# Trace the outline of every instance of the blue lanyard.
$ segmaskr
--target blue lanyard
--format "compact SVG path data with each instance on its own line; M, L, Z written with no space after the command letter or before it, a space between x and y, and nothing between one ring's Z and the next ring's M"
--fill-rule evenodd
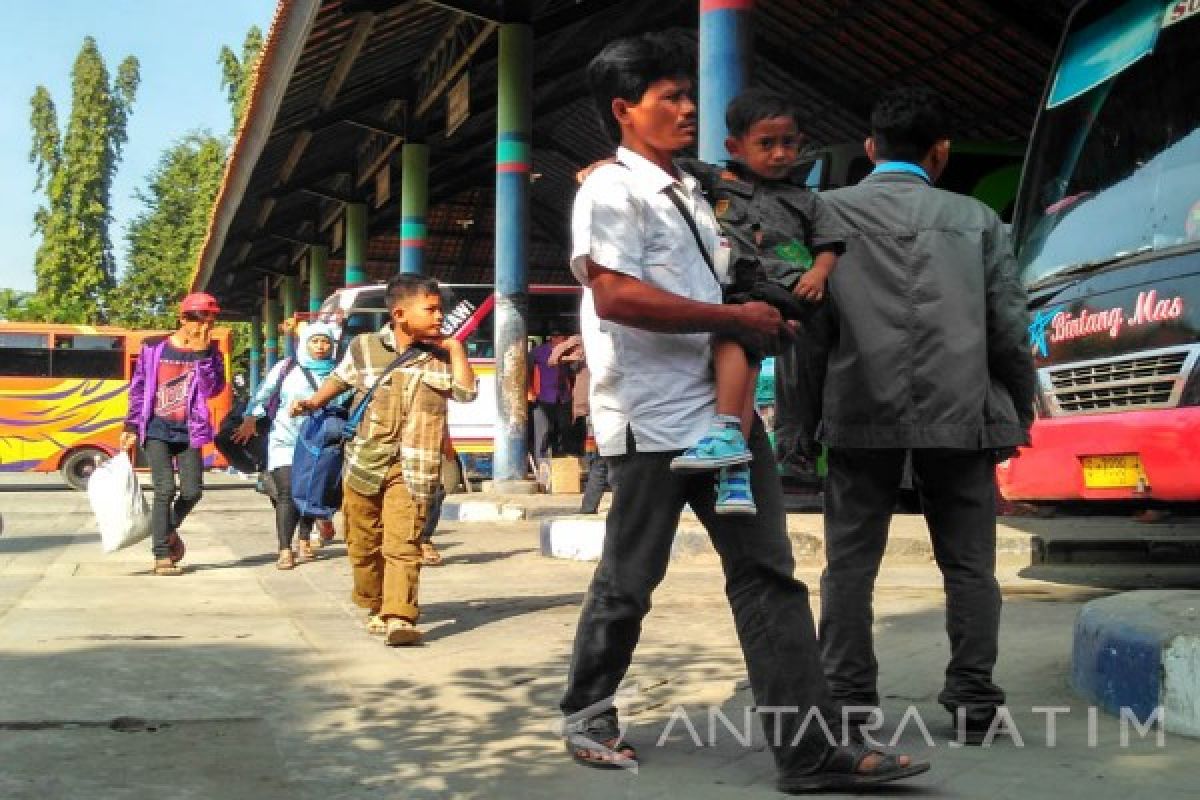
M932 184L930 177L924 168L917 164L911 162L901 161L888 161L877 164L871 174L884 173L904 173L916 175L920 177L928 183Z

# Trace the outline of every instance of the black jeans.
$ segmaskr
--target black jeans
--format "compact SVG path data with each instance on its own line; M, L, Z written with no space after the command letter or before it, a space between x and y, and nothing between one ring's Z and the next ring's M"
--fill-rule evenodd
M200 450L191 447L186 443L171 443L157 439L150 438L145 440L143 449L150 467L154 494L151 516L152 551L155 558L167 558L170 552L169 539L171 532L177 529L202 497L203 462ZM179 472L179 484L177 488L175 476L176 464Z
M991 707L1004 703L1005 694L991 679L998 652L998 637L1002 599L994 573L996 532L994 462L990 452L941 449L911 450L914 481L931 535L935 558L943 574L946 597L946 627L952 651L939 701L949 709ZM879 699L877 684L878 666L872 643L872 596L908 451L831 448L825 494L825 531L827 566L822 577L820 636L825 670L835 701L842 705L876 706Z
M564 444L569 445L571 437L571 403L559 404L538 401L534 403L532 410L533 432L533 453L535 460L539 463L548 459L553 455L565 455Z
M315 517L300 515L291 494L291 466L287 465L273 469L271 473L275 488L275 494L270 498L275 509L278 549L282 551L291 548L294 534L298 534L301 540L308 541L315 521Z
M772 713L762 719L777 765L783 771L804 772L818 770L832 745L818 723L810 720L796 745L792 744L806 715L815 707L837 737L827 685L822 673L807 587L793 577L794 559L786 532L781 488L769 442L760 421L756 421L748 443L753 453L752 484L759 513L754 516L716 516L713 474L674 473L668 463L680 452L635 453L630 435L627 455L607 459L614 478L614 498L608 513L604 548L587 595L577 629L567 689L559 707L569 718L588 708L593 717L615 693L630 664L654 590L664 576L683 505L690 504L706 528L721 559L726 589L757 706L799 709Z
M604 492L610 488L610 480L608 464L606 459L598 454L591 454L581 504L581 512L589 514L596 513Z

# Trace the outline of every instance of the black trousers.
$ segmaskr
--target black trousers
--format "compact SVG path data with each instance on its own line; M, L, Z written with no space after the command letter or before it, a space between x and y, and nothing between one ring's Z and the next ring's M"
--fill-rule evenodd
M817 770L832 746L820 725L810 719L796 745L791 745L810 710L816 707L836 737L838 733L820 663L807 588L793 577L794 559L786 532L781 489L771 448L760 421L756 423L748 442L753 453L752 484L758 510L755 516L718 516L714 512L714 475L673 473L668 464L680 451L636 453L630 434L628 454L607 459L613 475L614 498L608 513L604 549L587 594L577 629L567 689L559 707L572 723L585 715L598 717L627 672L654 590L664 577L676 529L684 504L689 504L705 526L720 557L726 580L725 586L757 706L799 709L763 715L767 737L780 770L801 772Z
M781 460L794 455L816 460L822 450L817 441L817 431L822 413L822 397L828 354L827 318L830 312L826 303L815 308L811 319L805 324L796 340L784 344L776 356L775 373L775 423L774 428L777 454Z
M571 445L571 403L550 403L537 401L532 406L533 454L538 464L554 456L567 454L564 445Z
M1004 703L1005 693L991 680L998 653L998 637L1002 599L995 575L996 532L994 462L990 452L941 449L911 450L914 482L931 535L936 562L943 574L946 597L946 625L951 653L939 702L952 711L959 707L992 707ZM878 666L872 642L872 597L908 450L831 449L829 454L829 470L825 491L825 532L827 563L822 579L820 635L825 671L835 701L842 705L878 705Z
M150 467L154 495L151 512L152 553L157 558L167 558L170 552L169 539L171 533L177 529L202 497L203 460L199 449L190 447L189 443L177 443L148 438L142 446ZM180 483L176 483L175 470L177 464Z
M279 550L291 549L293 537L297 534L301 540L308 541L315 521L315 517L301 515L294 502L291 491L291 465L274 468L271 472L276 491L271 498L275 511L278 546Z

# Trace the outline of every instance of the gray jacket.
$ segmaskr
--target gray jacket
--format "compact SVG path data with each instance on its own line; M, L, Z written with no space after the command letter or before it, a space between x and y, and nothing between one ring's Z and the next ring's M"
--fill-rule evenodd
M1019 283L1007 232L995 212L976 199L930 187L919 175L880 172L854 186L822 194L835 237L846 242L846 250L831 277L829 293L833 306L831 338L820 439L830 446L852 448L1007 448L1028 443L1036 382L1028 332L1027 295Z

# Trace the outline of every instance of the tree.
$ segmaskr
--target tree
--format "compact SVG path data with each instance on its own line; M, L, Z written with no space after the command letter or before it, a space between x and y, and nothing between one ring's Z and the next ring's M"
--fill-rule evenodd
M229 46L223 46L217 59L222 71L221 87L226 90L232 118L231 133L235 133L244 115L254 74L263 46L263 34L257 26L251 26L244 39L240 59Z
M0 293L0 321L23 319L28 302L31 297L31 293L9 288L1 288Z
M140 328L173 326L177 317L177 304L188 288L192 267L199 255L223 172L226 145L224 140L202 130L188 135L165 151L143 189L138 190L137 196L144 208L132 221L127 232L127 261L118 292L114 293L113 308L117 321L124 326Z
M140 80L138 61L132 55L121 62L113 83L93 37L85 38L72 70L72 106L65 133L60 132L56 106L47 88L38 85L31 99L30 121L33 135L30 159L36 170L35 192L44 189L47 201L34 214L35 231L43 238L35 256L36 293L28 312L39 314L42 320L62 322L103 322L106 317L106 296L114 283L114 265L109 234L111 185L126 141L126 127Z

